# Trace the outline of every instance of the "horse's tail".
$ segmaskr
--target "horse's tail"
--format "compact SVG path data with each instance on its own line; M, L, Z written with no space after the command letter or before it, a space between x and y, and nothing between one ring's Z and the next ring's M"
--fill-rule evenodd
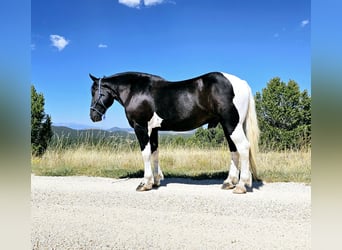
M250 93L249 94L249 104L247 114L245 121L245 132L250 144L249 155L249 160L252 173L254 180L259 180L257 176L256 165L256 154L258 150L259 131L258 122L256 114L255 102L254 99L251 89L249 88Z

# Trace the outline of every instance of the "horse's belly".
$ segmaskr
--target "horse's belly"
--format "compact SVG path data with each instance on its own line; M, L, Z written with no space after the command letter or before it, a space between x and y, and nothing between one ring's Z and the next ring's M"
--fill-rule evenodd
M205 120L203 117L201 119L197 118L191 118L179 120L178 121L172 120L168 120L166 119L162 121L161 125L160 130L165 131L187 131L195 129L203 125L208 123L210 119L206 118Z

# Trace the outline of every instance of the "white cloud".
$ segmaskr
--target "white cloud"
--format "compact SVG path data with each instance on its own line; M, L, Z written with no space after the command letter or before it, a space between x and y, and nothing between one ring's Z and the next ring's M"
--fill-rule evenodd
M144 0L144 5L146 6L150 6L160 4L165 0Z
M136 8L139 7L140 3L140 0L119 0L118 2L121 4L125 5L132 8Z
M69 40L66 40L63 36L57 35L50 35L50 39L52 43L52 46L56 47L59 51L61 51L69 44Z
M105 44L103 44L102 43L98 45L98 48L107 48L109 46Z
M141 5L147 6L151 6L163 3L166 0L118 0L119 3L127 6L133 8L140 8Z
M309 24L309 20L307 19L302 21L301 22L301 27L304 27Z

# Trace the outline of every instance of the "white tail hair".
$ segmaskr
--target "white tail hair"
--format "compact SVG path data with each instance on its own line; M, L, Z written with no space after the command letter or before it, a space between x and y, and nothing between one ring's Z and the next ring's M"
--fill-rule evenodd
M259 130L257 117L256 112L255 103L253 95L251 89L249 88L250 91L249 96L249 104L247 114L245 121L245 132L248 140L250 144L249 155L249 159L251 171L255 180L258 180L256 168L256 154L258 151L258 145L259 135L260 131Z

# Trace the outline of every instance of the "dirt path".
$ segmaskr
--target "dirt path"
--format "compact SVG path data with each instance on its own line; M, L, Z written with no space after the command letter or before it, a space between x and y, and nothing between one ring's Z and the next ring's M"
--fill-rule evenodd
M118 180L105 178L83 177L42 177L32 176L31 208L32 224L32 249L264 249L311 249L311 187L304 184L292 183L273 183L260 185L244 195L235 195L230 191L220 189L222 180L200 181L193 181L185 179L166 179L158 190L141 193L134 191L141 179L132 179Z

